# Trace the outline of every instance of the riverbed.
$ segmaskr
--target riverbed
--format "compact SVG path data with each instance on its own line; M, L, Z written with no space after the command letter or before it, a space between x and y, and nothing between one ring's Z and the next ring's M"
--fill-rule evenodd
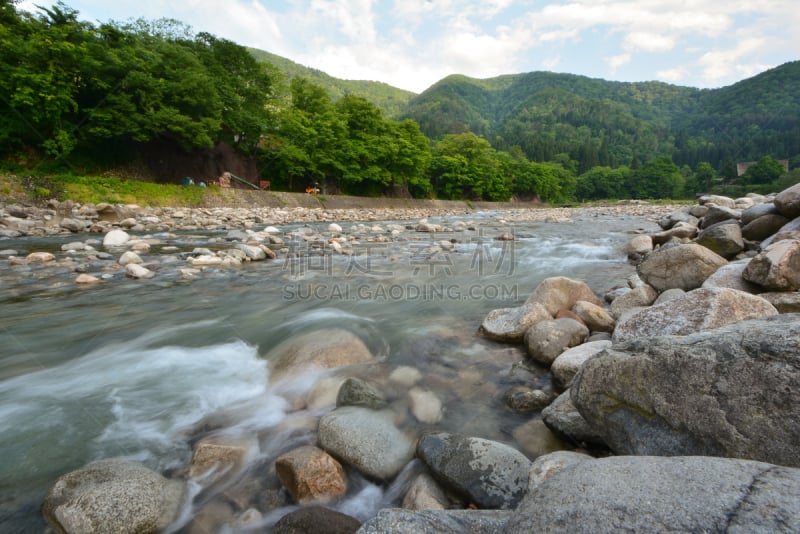
M400 386L386 387L400 426L411 433L432 427L509 443L531 456L530 435L518 430L536 416L515 414L502 402L505 390L519 384L555 394L548 372L528 362L522 348L482 339L476 332L483 318L492 309L520 305L542 279L559 275L585 281L599 296L623 284L633 270L620 250L636 231L656 231L658 227L650 217L600 210L572 210L569 217L541 221L498 211L431 217L426 222L441 227L442 232L416 232L417 221L391 220L341 223L343 236L359 234L349 254L338 254L297 237L301 232L329 235L328 222L278 225L283 243L272 260L200 268L186 277L184 260L198 247L215 251L230 245L227 229L137 235L154 243L143 256L155 274L150 280L131 279L114 261L122 252L94 242L93 249L112 256L111 260L90 259L90 252L63 252L63 244L99 238L90 234L0 240L0 249L26 253L48 250L57 256L56 263L15 265L7 256L0 259L0 525L3 531L41 531L46 528L38 510L48 488L57 477L97 459L123 456L177 477L190 460L192 443L210 430L232 436L257 436L253 467L267 465L291 447L314 441L314 421L332 407L308 401L317 384L304 382L278 391L268 380L270 350L288 339L328 328L341 328L356 334L376 357L376 362L351 372L380 383L396 368L412 368L419 372L418 386L436 395L443 407L441 422L424 424L409 416ZM397 498L392 486L362 479L357 478L338 508L364 520ZM76 285L76 273L95 274L99 283ZM258 510L273 521L290 506ZM541 439L549 448L571 448L548 434ZM183 529L200 506L188 503Z

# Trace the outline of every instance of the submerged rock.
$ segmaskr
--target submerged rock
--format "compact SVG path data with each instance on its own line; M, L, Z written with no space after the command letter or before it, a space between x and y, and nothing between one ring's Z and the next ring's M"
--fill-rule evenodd
M274 382L290 375L335 368L362 362L372 359L373 355L364 342L356 335L347 330L331 328L313 331L290 339L273 348L267 358L270 364L270 379Z
M142 465L122 460L111 459L99 461L62 476L54 483L44 500L42 511L49 525L58 532L70 534L101 533L140 534L161 532L176 519L183 497L184 483L167 479Z

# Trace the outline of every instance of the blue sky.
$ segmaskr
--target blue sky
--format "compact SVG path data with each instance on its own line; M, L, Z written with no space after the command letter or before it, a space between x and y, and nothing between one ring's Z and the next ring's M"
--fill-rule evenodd
M68 0L64 3L80 12L82 19L95 22L112 20L174 18L202 31L283 56L340 78L383 81L397 87L420 92L447 75L456 73L481 78L504 74L546 70L621 81L657 80L694 87L724 87L786 62L800 59L800 39L795 35L800 22L797 0L597 0L593 1L515 0L468 1L464 0L348 0L282 0L136 0ZM34 4L51 5L50 0L24 0L20 7L35 11Z

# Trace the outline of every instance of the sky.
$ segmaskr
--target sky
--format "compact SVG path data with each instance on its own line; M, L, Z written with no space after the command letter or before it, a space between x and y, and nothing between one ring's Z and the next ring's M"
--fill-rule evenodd
M142 17L148 19L171 18L190 25L195 32L203 31L248 46L265 50L339 78L373 80L418 93L452 73L478 78L535 71L552 71L620 81L660 81L703 89L726 86L787 62L800 59L800 12L796 0L599 0L588 1L522 0L309 0L64 0L65 4L80 12L80 19L92 22L123 21ZM18 6L35 12L35 5L53 5L49 0L23 0Z

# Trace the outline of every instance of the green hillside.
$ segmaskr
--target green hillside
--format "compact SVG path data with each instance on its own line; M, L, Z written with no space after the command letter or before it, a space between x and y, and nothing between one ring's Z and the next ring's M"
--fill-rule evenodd
M387 117L394 118L404 113L409 100L414 97L415 93L394 87L382 82L361 80L346 80L333 77L322 71L301 65L286 58L258 49L248 48L249 52L259 61L269 63L285 74L290 80L296 77L303 77L314 83L323 87L332 99L336 100L348 94L365 98L383 110Z

